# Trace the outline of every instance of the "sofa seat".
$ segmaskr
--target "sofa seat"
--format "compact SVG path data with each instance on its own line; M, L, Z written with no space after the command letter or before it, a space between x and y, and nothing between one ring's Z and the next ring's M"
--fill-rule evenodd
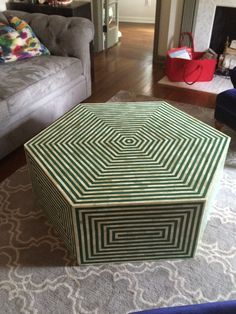
M91 60L90 47L94 34L94 28L92 22L84 18L76 17L68 17L53 15L48 15L37 13L30 13L10 10L0 13L0 20L4 23L8 23L6 17L11 16L16 16L26 21L31 27L38 38L49 50L52 55L36 57L30 59L0 64L0 159L6 156L63 115L75 106L86 99L91 95Z
M236 312L236 301L234 300L228 300L230 301L213 302L200 304L196 304L183 306L167 307L165 308L153 309L141 311L130 313L131 314L235 314Z
M87 81L83 73L83 68L80 59L71 57L55 56L42 56L22 61L12 62L1 65L0 80L0 132L1 136L0 147L0 156L7 151L11 151L13 147L17 147L20 142L25 142L30 138L38 133L46 126L50 124L69 110L82 99L86 98L88 94ZM7 84L10 80L10 85Z
M29 113L35 109L38 101L47 100L49 94L51 99L64 88L69 86L74 81L83 74L83 70L81 62L78 58L55 56L42 56L34 58L1 65L0 97L1 114L0 116L3 123L7 121L12 115L17 115L18 120L21 112L27 111ZM9 86L9 80L11 83Z
M236 130L236 67L231 71L230 75L232 84L233 84L234 88L225 91L217 95L216 101L215 114L215 120L219 122L227 125L235 130Z

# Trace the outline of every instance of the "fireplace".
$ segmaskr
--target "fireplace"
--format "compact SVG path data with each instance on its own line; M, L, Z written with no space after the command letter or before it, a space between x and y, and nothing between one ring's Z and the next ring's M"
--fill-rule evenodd
M221 54L224 52L226 43L230 43L232 40L236 40L236 8L226 7L217 6L216 8L214 21L212 31L211 37L210 46L217 54Z
M211 40L211 36L214 22L215 14L217 10L217 7L225 7L229 9L236 8L236 0L197 0L197 6L195 12L194 21L193 34L194 32L196 51L204 51L210 47Z

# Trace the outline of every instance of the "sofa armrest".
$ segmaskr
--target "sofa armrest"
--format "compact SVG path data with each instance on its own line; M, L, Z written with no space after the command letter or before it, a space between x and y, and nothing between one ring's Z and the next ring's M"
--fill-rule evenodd
M236 67L234 67L230 72L230 76L232 84L233 84L234 88L236 88Z
M76 57L80 59L82 63L84 74L91 90L91 75L90 52L90 43L93 39L94 35L94 27L91 21L87 19L79 17L66 17L55 15L49 15L38 13L28 13L20 11L9 10L2 12L7 16L17 16L25 20L30 25L37 36L44 45L48 48L52 55Z

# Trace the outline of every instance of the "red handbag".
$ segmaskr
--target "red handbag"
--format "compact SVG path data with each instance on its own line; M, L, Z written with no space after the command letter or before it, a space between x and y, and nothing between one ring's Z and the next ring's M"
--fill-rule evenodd
M191 85L197 82L212 81L215 70L217 61L216 59L201 59L205 52L195 52L194 46L194 42L192 34L188 32L185 32L180 34L179 48L175 48L168 50L167 54L166 67L166 75L170 81L180 82L184 82ZM179 58L171 58L170 55L178 49L183 49L185 48L190 55L191 59L190 60ZM189 38L191 47L185 47L182 45L183 39L186 34Z

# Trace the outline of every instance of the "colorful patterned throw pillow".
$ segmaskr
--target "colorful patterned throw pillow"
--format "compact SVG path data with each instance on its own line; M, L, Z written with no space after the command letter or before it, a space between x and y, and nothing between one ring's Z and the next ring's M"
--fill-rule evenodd
M9 17L9 25L6 25L0 22L0 62L7 62L19 60L29 58L36 56L45 55L49 55L50 53L48 49L40 42L34 33L31 28L26 22L22 20L17 17Z
M0 23L0 62L4 62L13 61L17 60L17 57L21 51L23 46L24 46L24 42L20 35L16 30L9 26L2 23Z

